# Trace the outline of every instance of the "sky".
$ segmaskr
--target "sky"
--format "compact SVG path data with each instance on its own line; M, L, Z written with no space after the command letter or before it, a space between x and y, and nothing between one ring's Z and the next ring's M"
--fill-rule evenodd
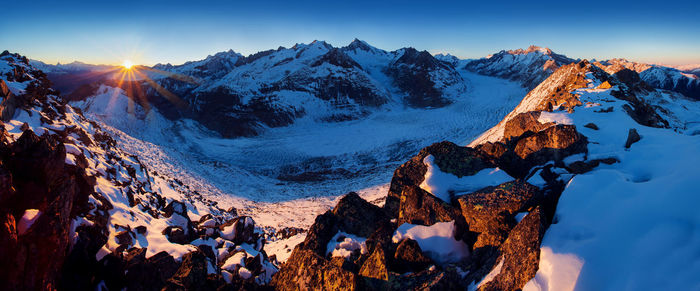
M137 64L150 65L161 63L181 64L187 61L202 59L217 52L231 49L245 55L264 50L322 39L335 46L345 46L357 37L380 49L393 50L409 46L434 53L449 53L462 58L479 58L506 49L525 48L532 44L551 48L555 52L574 58L603 59L621 57L636 61L671 65L700 64L700 1L585 1L466 1L264 1L159 1L28 1L4 0L0 5L0 50L9 50L49 63L79 61L96 64L119 64L128 59Z

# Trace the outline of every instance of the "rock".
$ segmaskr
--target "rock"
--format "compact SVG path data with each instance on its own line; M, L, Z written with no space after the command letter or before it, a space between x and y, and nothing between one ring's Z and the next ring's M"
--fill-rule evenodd
M354 290L358 289L357 275L333 264L312 251L302 249L297 247L284 265L272 278L270 285L274 288L280 290Z
M325 257L327 245L332 238L338 232L337 221L336 217L329 211L316 217L314 224L310 228L304 241L298 247L305 250L309 250L318 255Z
M540 245L545 232L545 219L538 207L533 210L522 219L509 234L507 239L501 247L501 255L499 259L502 263L501 272L497 275L492 280L481 287L480 290L518 290L523 288L526 283L534 277L539 267Z
M461 212L465 219L470 231L478 233L477 239L473 248L478 253L480 248L488 247L492 248L500 246L516 223L514 216L519 212L527 211L531 207L538 205L542 200L544 196L539 188L521 180L517 180L492 187L488 187L473 193L464 195L459 197L458 201L461 207Z
M509 139L512 137L518 137L524 134L525 132L530 131L535 133L554 125L554 123L550 122L543 124L538 121L540 114L539 110L530 112L521 113L506 122L504 129L503 139L504 141Z
M233 242L235 244L249 243L254 245L256 242L258 237L255 233L255 225L254 221L251 217L245 216L240 216L219 226L220 231L222 237Z
M132 237L130 233L130 231L126 230L118 232L115 236L116 240L116 241L119 245L130 246L132 242Z
M126 263L125 276L126 290L161 290L165 285L168 279L170 278L178 271L180 264L175 261L174 258L165 252L161 252L154 255L147 259L145 258L146 250L145 248L133 249L125 256Z
M170 217L175 213L179 214L184 217L187 217L187 209L184 203L183 203L179 201L173 200L163 209L165 218L166 217Z
M633 128L629 130L627 139L625 144L625 148L630 148L632 144L637 142L641 140L641 136L638 133L636 129Z
M234 217L237 217L238 215L236 208L232 207L231 207L226 211Z
M612 87L612 86L609 81L604 81L604 82L600 84L597 88L598 89L608 89Z
M514 150L516 154L522 159L526 159L531 155L535 153L544 155L536 160L559 160L568 155L585 151L585 138L577 132L575 126L571 125L557 125L548 128L533 135L519 140ZM566 153L559 151L551 151L552 149L557 150L566 150Z
M146 233L147 229L145 226L137 226L135 229L135 230L138 234L142 234L142 235Z
M194 251L184 255L182 259L182 263L176 272L167 282L163 290L212 290L216 288L216 286L211 286L207 280L207 258L205 254L200 251Z
M167 226L162 232L163 236L164 234L170 242L180 244L186 244L190 241L188 237L182 227L178 226Z
M368 237L376 230L376 224L389 220L383 209L366 201L360 197L355 192L351 192L342 197L332 212L338 219L338 228L344 232L354 234L363 237Z
M401 201L401 197L404 187L411 186L418 186L423 182L427 167L423 162L424 158L428 155L433 155L435 164L444 172L453 174L459 177L472 175L485 168L495 167L495 165L490 157L486 156L482 151L466 147L461 147L451 142L445 141L444 142L436 143L423 149L415 156L410 160L402 165L395 171L391 181L389 190L384 207L391 217L398 217L399 208Z
M589 128L595 130L599 130L599 128L596 124L592 123L588 123L583 127Z
M88 209L88 197L94 193L94 186L82 168L65 164L65 148L56 136L36 136L31 130L27 130L13 143L2 146L0 168L4 171L3 186L15 190L4 193L0 207L0 217L2 225L0 232L3 236L0 240L0 253L6 255L0 262L0 280L0 289L11 290L44 289L48 286L57 286L60 273L71 244L73 218L80 214L84 215ZM16 234L16 222L18 217L22 217L27 209L35 209L41 214L27 231L20 235ZM4 250L12 250L6 254Z
M382 248L375 248L371 255L365 260L358 274L364 277L369 278L385 281L389 279L389 273L387 265L387 256Z
M424 254L416 241L409 238L400 241L396 248L392 265L392 270L395 270L400 273L413 272L417 272L424 269L433 264L432 260Z
M461 215L458 209L445 202L426 191L416 186L403 187L397 222L398 225L405 223L424 225L431 225L437 222L444 222L456 220L461 221Z

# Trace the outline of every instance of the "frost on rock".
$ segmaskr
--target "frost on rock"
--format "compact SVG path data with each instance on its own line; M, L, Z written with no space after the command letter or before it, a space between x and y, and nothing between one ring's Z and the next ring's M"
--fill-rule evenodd
M397 243L406 238L409 238L417 241L423 251L432 259L441 263L446 263L459 261L468 258L470 255L469 246L463 242L455 239L455 221L448 222L439 222L430 226L416 225L405 223L398 227L392 238L393 243Z

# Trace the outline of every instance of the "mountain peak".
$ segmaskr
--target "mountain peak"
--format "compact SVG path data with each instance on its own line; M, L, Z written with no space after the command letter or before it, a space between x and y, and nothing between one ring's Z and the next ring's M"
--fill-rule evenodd
M521 49L511 50L507 51L507 53L512 54L527 54L535 52L539 52L546 55L550 55L553 53L552 50L546 47L542 47L534 45L530 45L527 49Z
M374 48L371 46L366 42L358 39L359 38L354 38L354 39L346 48L351 50L358 49L368 51L370 51Z

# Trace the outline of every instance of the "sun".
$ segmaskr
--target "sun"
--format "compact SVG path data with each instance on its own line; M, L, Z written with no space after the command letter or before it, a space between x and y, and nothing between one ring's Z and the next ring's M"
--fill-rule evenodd
M129 60L124 60L122 64L123 67L128 70L129 68L130 70L133 66L133 63Z

